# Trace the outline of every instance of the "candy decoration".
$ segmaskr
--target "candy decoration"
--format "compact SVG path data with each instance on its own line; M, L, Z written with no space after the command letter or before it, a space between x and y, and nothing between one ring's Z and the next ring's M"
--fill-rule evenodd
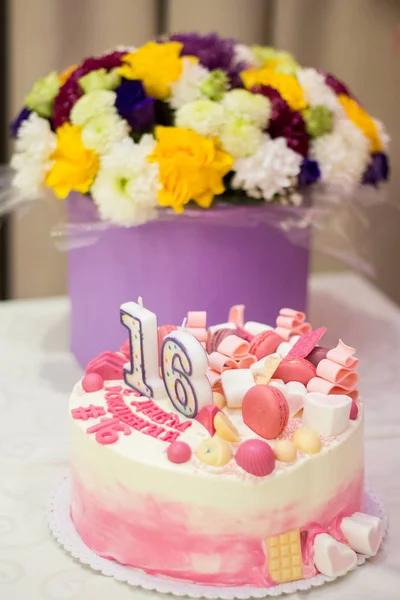
M327 353L327 358L332 361L337 363L347 368L354 369L358 366L358 359L353 356L356 351L353 347L347 346L340 338L338 344L338 345Z
M278 440L275 444L273 449L276 459L281 462L290 463L295 461L297 457L297 450L295 446L292 441L288 440Z
M194 335L198 341L205 345L207 337L206 321L207 317L207 313L204 311L189 311L186 320L185 329Z
M224 466L226 464L231 460L233 454L231 445L228 442L217 436L203 440L199 445L196 451L196 457L202 462L208 465L216 467Z
M289 358L289 356L281 360L281 362L274 373L274 378L281 379L286 383L293 381L299 382L306 386L316 373L315 367L308 361L302 358Z
M381 544L383 536L383 524L381 518L356 511L351 517L346 517L342 519L340 527L342 532L352 549L357 552L369 556L375 556Z
M353 400L352 399L352 403L350 413L350 420L356 420L358 416L358 413L359 411L357 403Z
M212 352L208 358L210 368L216 372L221 373L226 370L231 369L235 369L239 367L235 360L219 352Z
M297 342L300 338L300 336L293 336L287 341L282 342L278 347L276 351L276 352L281 358L285 358L288 355L292 348Z
M221 375L221 381L225 397L229 408L239 408L242 406L242 402L245 395L255 384L251 369L237 369L235 370L230 370L224 371Z
M326 327L322 327L301 336L294 345L288 354L288 358L306 358L315 347L326 331Z
M218 410L215 415L213 422L216 434L221 438L229 442L236 443L240 442L240 436L238 431L229 418L229 417L222 412Z
M328 348L320 346L316 346L310 353L306 358L312 364L316 367L318 366L319 362L321 362L321 360L325 359L329 350Z
M249 348L250 344L241 338L235 335L229 335L222 340L219 345L217 349L219 353L223 354L237 360L246 356L249 352Z
M208 330L207 337L206 348L208 353L216 351L223 338L229 335L236 334L237 336L237 331L235 325L232 323L227 323L210 327Z
M163 342L161 354L161 368L166 390L171 401L175 408L187 417L192 418L205 406L212 404L212 389L206 374L208 367L208 360L206 352L199 341L190 333L182 330L178 330L168 335Z
M255 439L251 439L243 442L238 449L235 456L236 463L245 471L258 477L263 477L272 473L275 468L275 457L270 445L261 440Z
M221 393L216 391L217 392L213 392L213 404L215 404L218 408L222 410L227 405L225 396Z
M314 563L319 572L329 577L335 578L345 574L356 566L357 562L357 556L355 552L346 545L336 540L327 533L321 533L315 537L313 546L314 556Z
M338 384L344 387L352 389L358 384L359 378L358 374L328 359L323 359L318 365L316 372L317 377L323 378L330 382Z
M244 324L244 327L245 331L254 336L256 336L261 333L265 331L272 331L275 329L274 328L268 325L261 323L253 321L249 321Z
M214 404L208 405L204 407L199 411L195 417L195 420L202 424L212 437L215 434L216 430L214 423L214 419L216 415L220 412L220 408L219 408Z
M159 374L159 356L158 341L157 318L154 313L144 308L141 304L141 299L139 299L139 303L129 302L122 304L120 310L120 315L121 323L128 329L130 336L130 362L124 366L124 380L128 386L146 396L151 397L155 400L165 398L165 391L163 383L160 379Z
M257 362L252 364L250 368L253 374L254 379L257 384L263 384L267 385L270 381L281 361L281 359L278 354L272 354L267 357L262 359Z
M266 543L268 555L268 572L273 582L277 584L302 579L303 577L303 562L301 544L300 531L296 529L284 533L267 539Z
M278 346L282 343L282 339L275 331L271 330L267 330L260 333L254 338L250 344L249 353L255 356L259 360L275 352Z
M179 441L175 441L168 446L167 452L167 456L169 461L176 464L180 464L185 463L189 461L192 455L192 451L190 446L185 442Z
M306 454L315 454L319 453L322 447L321 441L317 433L313 429L306 427L301 427L297 429L292 438L292 441L296 448Z
M229 314L228 321L233 323L237 326L241 326L242 327L244 323L244 312L245 306L243 305L234 305L230 310Z
M246 394L243 400L242 411L243 420L246 425L259 436L265 439L273 439L278 437L284 430L288 422L289 416L289 410L287 402L283 394L277 389L271 386L261 385L254 385Z
M106 351L96 357L89 362L86 368L86 374L98 374L104 381L117 380L123 379L123 370L126 358L112 351Z
M287 341L294 335L303 335L308 334L311 330L311 325L305 321L305 315L304 313L287 308L282 308L276 322L276 326L275 330L283 339Z
M289 409L289 418L293 417L303 408L307 391L305 387L301 382L292 381L287 383L284 387L283 393L287 401Z
M302 420L305 425L312 428L321 435L332 437L337 436L344 432L348 426L352 401L347 395L330 395L315 393L309 393L305 398Z
M82 387L85 391L89 393L98 391L103 389L104 384L104 380L100 374L96 373L89 373L84 376L82 380Z
M81 407L75 408L71 410L71 415L74 420L81 420L86 421L92 418L97 418L105 415L106 413L104 408L101 406L90 405L86 407Z

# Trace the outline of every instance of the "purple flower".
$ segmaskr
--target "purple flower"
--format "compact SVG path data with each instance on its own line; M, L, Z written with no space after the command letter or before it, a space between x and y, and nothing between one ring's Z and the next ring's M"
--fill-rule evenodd
M11 123L10 128L11 134L14 139L16 140L19 129L24 121L29 117L32 111L26 107L24 107L14 121Z
M308 155L310 137L307 132L305 123L300 113L293 111L282 97L277 90L269 86L257 86L253 91L260 93L269 98L272 106L271 118L267 130L272 138L285 137L287 144L291 149L305 157Z
M389 172L390 170L388 158L386 154L379 152L372 154L372 159L365 172L363 176L362 182L363 184L376 185L381 181L387 181L389 177Z
M350 91L345 84L334 76L330 74L325 74L325 81L328 86L338 95L344 94L350 97L352 97L352 95Z
M126 80L115 90L117 95L116 100L116 107L118 112L122 118L126 119L134 132L141 133L150 131L154 125L155 121L155 110L154 108L155 98L147 97L141 80Z
M200 64L210 70L221 69L229 75L232 87L242 87L242 83L240 78L239 73L247 68L247 65L242 62L234 65L235 43L234 39L221 38L215 33L202 36L195 33L185 33L171 35L168 41L177 41L183 44L181 56L196 56L199 60Z
M88 58L72 73L68 79L60 89L54 101L52 120L56 129L69 120L69 116L73 106L79 98L84 94L79 84L79 79L92 71L102 68L109 70L120 66L122 57L127 53L124 52L114 52L104 56Z
M300 173L298 177L299 188L305 187L314 183L321 177L321 172L317 161L313 160L304 159L302 163Z

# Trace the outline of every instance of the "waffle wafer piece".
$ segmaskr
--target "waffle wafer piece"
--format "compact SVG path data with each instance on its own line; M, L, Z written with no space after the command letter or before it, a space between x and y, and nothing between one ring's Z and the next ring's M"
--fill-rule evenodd
M303 579L302 556L300 534L300 530L293 530L282 534L268 538L266 542L268 553L268 568L271 579L276 583L280 583Z

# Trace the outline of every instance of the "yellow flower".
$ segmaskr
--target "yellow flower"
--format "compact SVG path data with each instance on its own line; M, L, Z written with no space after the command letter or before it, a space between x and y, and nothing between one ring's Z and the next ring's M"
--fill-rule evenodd
M191 199L203 208L208 208L211 204L214 196L222 193L225 189L222 178L232 169L233 159L229 154L221 150L216 139L206 138L191 130L177 127L164 127L158 126L155 131L155 135L158 142L154 151L149 157L149 161L158 163L160 180L162 186L158 195L158 201L161 206L172 206L176 212L182 212L184 207Z
M78 67L78 65L71 65L64 71L60 74L59 75L59 79L60 85L63 85L72 74Z
M124 56L123 59L124 64L120 67L120 74L127 79L138 79L142 81L146 91L147 95L155 97L159 99L165 99L169 97L171 90L171 84L179 79L182 72L182 60L180 53L183 46L180 42L171 42L160 44L153 42L148 42L137 50ZM190 57L195 61L194 57Z
M379 135L377 126L372 118L355 100L345 95L339 95L338 99L345 111L349 120L353 122L364 134L369 139L372 152L382 152L382 144Z
M66 123L56 130L57 136L57 144L56 148L50 157L50 160L54 161L52 166L46 177L46 185L54 190L55 195L61 198L66 198L70 191L78 191L82 193L87 193L98 171L99 163L97 154L92 150L88 149L83 145L81 137L81 127Z
M247 89L251 89L253 86L260 85L270 86L278 91L291 108L296 111L301 111L307 107L302 88L295 76L284 73L277 72L272 68L262 68L260 69L250 69L241 73L241 77L244 84Z

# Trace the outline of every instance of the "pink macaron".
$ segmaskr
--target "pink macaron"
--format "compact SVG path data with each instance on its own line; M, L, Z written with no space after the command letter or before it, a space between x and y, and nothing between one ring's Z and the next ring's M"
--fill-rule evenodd
M259 436L265 439L275 439L282 433L287 425L289 417L289 409L288 404L283 394L277 388L266 385L255 385L244 395L242 406L242 414L244 423Z
M316 376L316 369L314 365L306 359L300 358L284 358L279 365L274 374L274 379L281 379L284 383L288 383L292 381L299 382L306 386L310 380Z
M249 353L255 356L259 360L269 355L274 353L280 344L284 341L275 331L271 330L266 330L268 331L263 331L253 338L250 344Z

